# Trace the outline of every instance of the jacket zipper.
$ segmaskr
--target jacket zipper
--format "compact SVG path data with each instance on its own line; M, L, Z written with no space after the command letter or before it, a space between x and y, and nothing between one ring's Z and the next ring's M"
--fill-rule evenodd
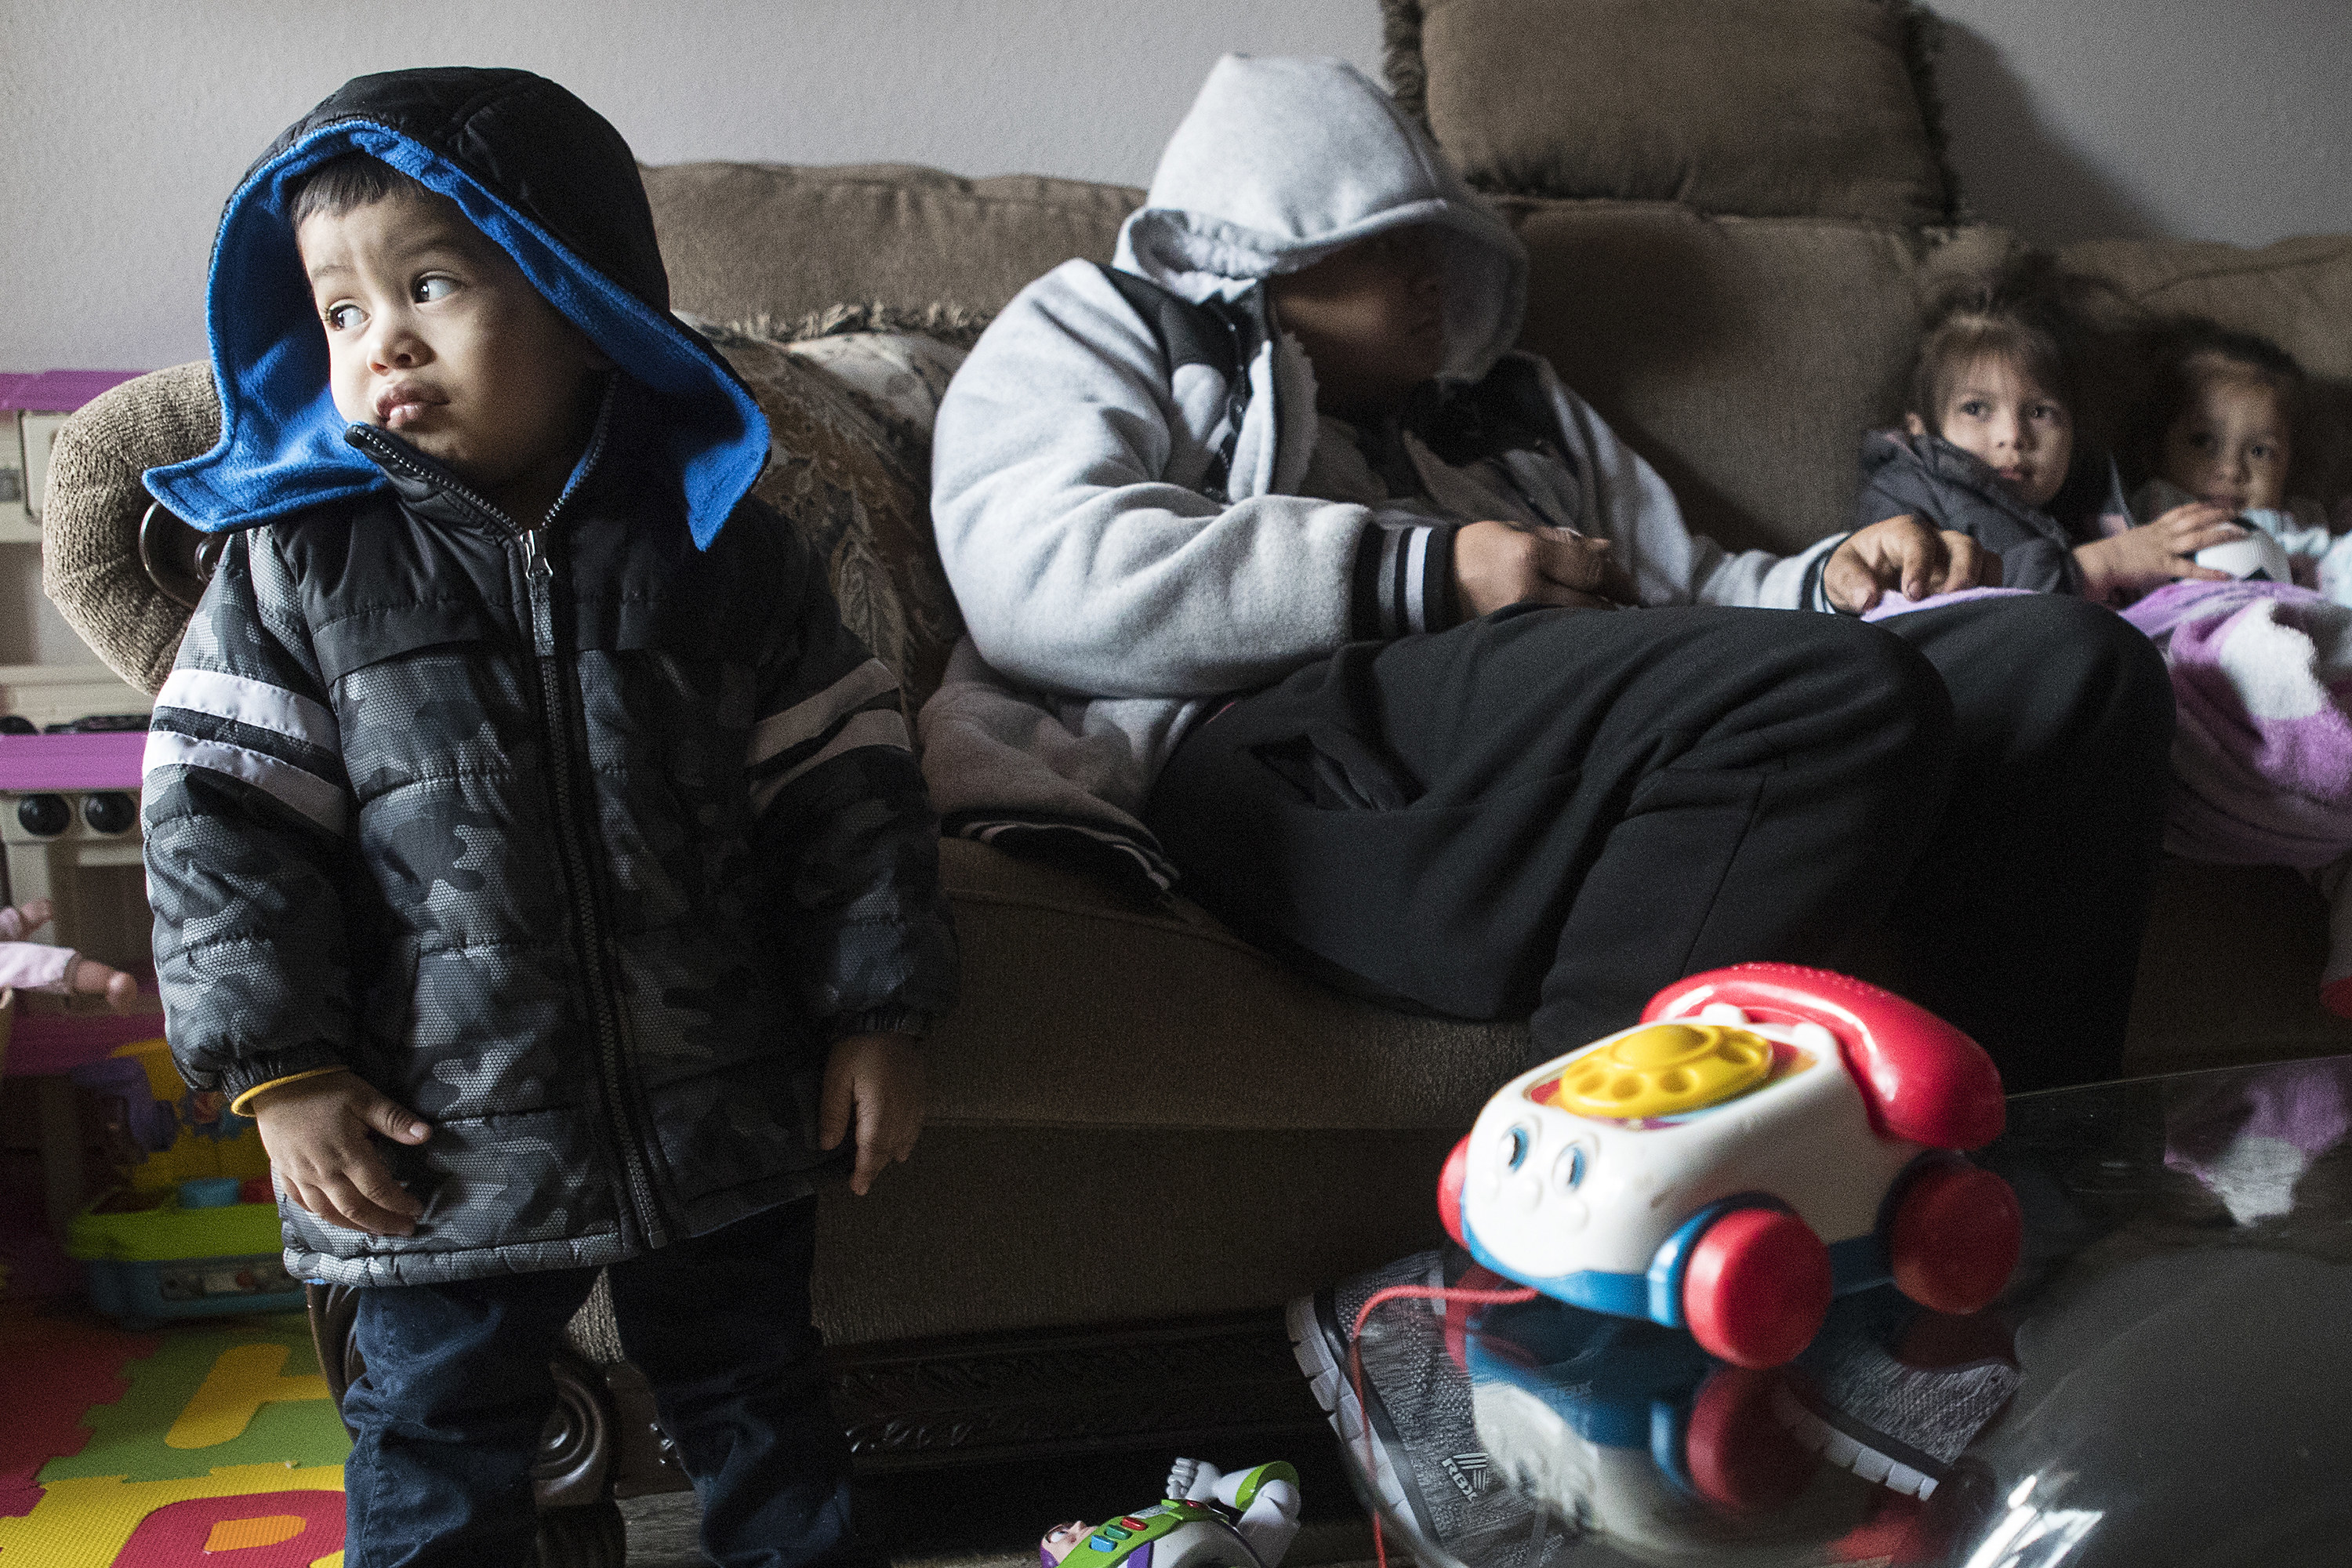
M521 529L499 508L450 475L427 468L368 429L360 437L371 453L413 475L446 489L508 532L522 548L534 658L540 686L541 732L551 755L559 838L591 996L601 1081L606 1103L608 1125L622 1158L634 1219L649 1247L666 1244L666 1229L643 1156L644 1142L627 1092L620 1029L605 972L605 947L574 789L574 745L570 725L569 687L556 646L553 568L542 541L571 492L568 489L538 529ZM604 440L602 420L581 472L593 468Z

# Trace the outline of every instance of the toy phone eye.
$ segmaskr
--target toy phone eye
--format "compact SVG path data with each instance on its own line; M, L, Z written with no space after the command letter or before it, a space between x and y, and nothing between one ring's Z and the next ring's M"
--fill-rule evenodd
M1580 1184L1586 1166L1585 1150L1580 1145L1571 1144L1562 1152L1555 1164L1555 1175L1558 1184L1564 1189L1573 1189Z
M1503 1146L1504 1166L1506 1172L1517 1172L1525 1163L1532 1145L1532 1138L1528 1129L1523 1126L1512 1126L1506 1133Z

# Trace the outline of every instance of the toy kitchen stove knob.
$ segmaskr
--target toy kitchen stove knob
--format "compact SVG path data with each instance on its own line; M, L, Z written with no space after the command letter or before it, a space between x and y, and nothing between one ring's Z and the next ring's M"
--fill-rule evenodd
M61 795L43 793L26 795L20 800L17 809L17 820L26 832L37 837L51 838L63 834L71 824L73 813Z
M1933 1310L1963 1314L1987 1307L2006 1285L2021 1248L2022 1217L2009 1184L1962 1154L1999 1135L2005 1112L1997 1069L1967 1035L1904 998L1845 976L1790 965L1757 963L1677 981L1653 999L1641 1023L1522 1074L1496 1094L1445 1163L1437 1185L1440 1215L1450 1235L1489 1270L1580 1308L1687 1330L1711 1355L1747 1368L1775 1366L1799 1354L1818 1330L1834 1296L1887 1282Z
M89 794L82 798L82 813L85 825L95 833L111 836L127 833L138 821L138 805L131 795L117 791L104 791Z

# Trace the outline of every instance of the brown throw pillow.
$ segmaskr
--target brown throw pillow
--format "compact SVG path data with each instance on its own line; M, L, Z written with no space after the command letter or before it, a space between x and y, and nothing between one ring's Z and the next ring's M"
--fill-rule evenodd
M839 300L877 300L905 310L945 300L992 312L1025 285L1072 257L1109 261L1119 226L1143 195L1133 188L1032 175L967 179L928 168L902 165L824 167L717 163L642 169L677 307L715 320L743 321L762 316L785 323Z
M824 560L846 626L899 676L910 716L936 688L963 626L938 556L927 505L932 415L964 351L920 335L883 332L822 335L803 342L697 321L751 387L772 426L772 459L753 492L797 527Z
M1728 546L1791 552L1853 525L1862 433L1900 420L1923 305L1949 279L2004 260L2016 242L2004 231L1979 226L1922 234L1844 219L1715 217L1671 205L1514 200L1502 204L1535 262L1522 346L1543 354L1668 481L1693 527Z
M1423 114L1437 141L1473 184L1487 191L1551 196L1674 201L1721 215L1845 216L1907 226L1954 221L1956 191L1942 160L1927 64L1933 18L1908 0L1387 0L1390 78L1402 104Z
M919 332L837 332L841 325L900 324L894 313L853 306L823 312L778 336L702 324L751 388L772 426L771 462L754 491L802 531L824 559L846 625L901 676L911 713L934 689L962 626L937 559L927 510L930 417L963 350ZM208 366L199 363L152 374L115 388L79 412L57 437L44 517L44 587L69 623L110 668L152 694L169 675L188 613L142 563L141 522L150 501L140 481L144 468L200 455L218 438L218 409ZM966 341L984 321L968 312L936 309L905 317ZM152 530L148 554L161 561Z

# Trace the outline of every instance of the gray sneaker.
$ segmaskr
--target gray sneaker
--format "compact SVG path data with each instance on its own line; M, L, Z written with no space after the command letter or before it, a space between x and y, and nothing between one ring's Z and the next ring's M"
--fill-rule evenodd
M1350 1467L1391 1516L1409 1521L1423 1539L1466 1563L1536 1565L1553 1554L1570 1533L1547 1526L1540 1508L1493 1473L1475 1426L1471 1380L1446 1347L1447 1314L1465 1310L1461 1305L1425 1300L1393 1300L1374 1310L1362 1336L1363 1394L1360 1404L1348 1363L1350 1335L1359 1310L1377 1290L1394 1285L1448 1285L1448 1253L1433 1248L1289 1302L1286 1317L1296 1358L1351 1459Z

